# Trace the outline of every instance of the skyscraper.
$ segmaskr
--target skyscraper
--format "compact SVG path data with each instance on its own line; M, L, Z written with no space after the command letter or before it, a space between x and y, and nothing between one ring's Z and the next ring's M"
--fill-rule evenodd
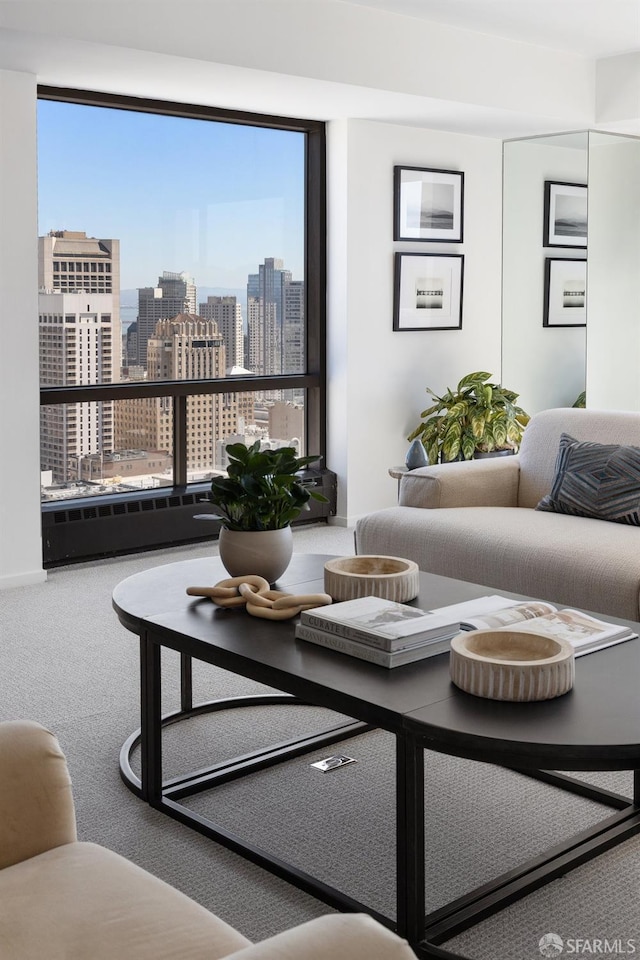
M265 375L277 375L283 372L282 340L283 326L283 284L292 279L291 271L284 269L284 261L274 258L265 258L264 263L259 265L258 274L249 275L247 285L248 341L247 365L253 373Z
M222 336L215 321L192 314L181 314L172 318L158 321L153 336L149 338L147 348L147 364L148 380L214 379L225 377L226 353ZM209 472L216 468L216 442L244 430L245 424L253 421L253 398L251 394L225 394L189 396L187 406L187 468L193 474ZM157 397L143 400L124 400L119 403L116 418L116 436L118 448L139 448L172 452L173 447L171 402L166 398Z
M119 241L88 238L84 232L58 231L39 238L39 286L40 381L42 385L65 386L114 382L120 378L121 342L119 307ZM83 458L113 451L113 401L90 402L41 407L41 468L52 472L54 483L77 479Z
M51 231L48 235L38 238L39 251L38 264L38 285L40 291L62 293L77 292L115 294L119 319L120 271L120 261L119 240L89 238L84 231Z
M170 319L181 314L196 315L196 288L194 279L183 272L179 273L164 271L158 280L157 287L138 288L138 312L136 330L137 363L146 367L147 361L147 342L154 334L157 322L163 319Z
M207 320L215 321L223 339L226 351L226 363L227 369L244 366L244 340L241 307L235 296L208 296L206 303L199 303L199 316Z
M282 373L287 374L300 373L304 372L306 361L305 346L306 342L305 329L305 288L304 281L284 280L282 294L283 323L282 336ZM282 399L299 404L304 404L304 390L300 388L293 390L282 390Z

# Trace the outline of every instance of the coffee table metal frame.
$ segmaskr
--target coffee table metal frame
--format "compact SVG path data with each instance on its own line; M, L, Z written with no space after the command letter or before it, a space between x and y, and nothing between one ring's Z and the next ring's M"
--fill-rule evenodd
M120 756L121 776L128 787L146 802L339 910L366 912L407 939L419 956L443 955L434 947L534 890L640 831L640 743L575 744L527 742L513 738L469 734L467 713L491 732L496 703L467 696L452 688L414 710L395 712L358 696L331 688L300 671L289 673L264 656L254 658L228 640L220 647L212 627L209 601L188 601L183 592L198 564L188 560L130 578L115 589L114 606L124 626L140 635L141 727L124 742ZM374 727L389 730L396 738L396 844L397 910L395 919L388 917L246 840L219 824L189 809L181 800L247 774L352 737ZM597 801L616 810L611 816L486 884L425 916L425 850L424 753L426 749L506 767ZM302 736L168 780L162 780L162 731L165 726L199 715L246 706L313 704L355 719L321 732ZM193 703L192 659L210 663L285 692ZM632 799L552 771L556 770L634 770ZM177 651L180 657L180 710L161 715L161 651L163 647ZM487 588L422 574L444 603L484 594ZM149 591L170 573L174 584L156 605L167 609L167 613L151 616ZM399 677L404 670L437 672L442 693L444 656L391 671ZM267 637L275 628L288 647L294 643L292 624L260 622L253 626ZM299 573L288 578L309 585L309 572L319 573L326 557L306 557ZM344 659L343 655L304 643L306 655L326 665L327 657ZM513 718L541 705L499 704ZM131 753L141 745L141 778L132 771ZM386 674L390 671L358 661L363 674ZM232 611L236 625L248 616L241 611ZM615 649L624 658L623 647L636 647L626 643ZM576 663L579 684L582 661Z

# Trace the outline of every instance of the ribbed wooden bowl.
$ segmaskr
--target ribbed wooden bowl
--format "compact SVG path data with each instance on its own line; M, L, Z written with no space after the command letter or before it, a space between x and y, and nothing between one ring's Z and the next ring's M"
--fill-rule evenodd
M352 557L336 558L325 563L324 572L324 582L325 592L329 594L334 601L343 601L368 596L374 596L398 602L406 602L415 598L419 591L419 573L417 564L409 560L391 556L361 555Z
M574 649L569 642L530 632L511 630L477 630L459 634L451 640L450 671L452 682L464 691L483 698L505 701L537 701L559 697L573 687L575 667Z

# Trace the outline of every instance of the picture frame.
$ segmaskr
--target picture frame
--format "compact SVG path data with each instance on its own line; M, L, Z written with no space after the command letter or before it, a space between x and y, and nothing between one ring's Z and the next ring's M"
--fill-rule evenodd
M587 260L578 258L545 258L543 327L586 327L586 296Z
M396 165L394 169L394 240L438 242L463 242L464 188L464 172L458 171Z
M544 207L543 246L548 247L580 248L587 249L587 239L588 190L587 185L546 180L544 184Z
M462 329L464 254L401 253L396 252L394 264L394 298L393 331L401 331Z

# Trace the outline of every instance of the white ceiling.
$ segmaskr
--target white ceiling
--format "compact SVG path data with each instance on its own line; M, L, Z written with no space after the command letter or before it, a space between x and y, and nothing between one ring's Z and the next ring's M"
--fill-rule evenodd
M180 0L178 16L176 0L111 0L106 19L104 0L0 0L0 69L33 73L42 84L193 103L215 103L217 107L322 120L350 118L387 122L504 139L552 132L601 128L640 136L640 20L640 0ZM598 67L612 68L598 88L610 95L599 115L595 112L595 58L611 56ZM440 47L429 55L427 23L437 21ZM489 63L474 55L474 34L494 55ZM615 55L638 51L625 68L620 71ZM416 35L416 42L402 46L407 31ZM492 43L484 33L512 43ZM411 16L422 19L411 32ZM505 84L503 60L511 81ZM316 43L307 43L310 29ZM402 59L410 47L413 58ZM252 18L256 29L245 29Z
M593 58L601 58L640 50L640 0L340 0L344 2L384 10L456 27Z

